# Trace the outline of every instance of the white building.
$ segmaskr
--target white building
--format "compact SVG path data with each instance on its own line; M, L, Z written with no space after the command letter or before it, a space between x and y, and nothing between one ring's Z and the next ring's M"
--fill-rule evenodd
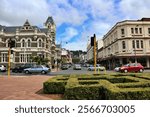
M72 57L70 51L65 49L66 48L62 48L61 57L62 63L72 63Z
M112 69L116 66L120 64L125 64L131 62L139 62L145 67L149 68L150 66L150 18L143 18L140 20L126 20L121 22L115 23L117 24L113 26L103 38L103 45L104 43L103 49L99 50L99 56L101 56L101 62L108 68Z

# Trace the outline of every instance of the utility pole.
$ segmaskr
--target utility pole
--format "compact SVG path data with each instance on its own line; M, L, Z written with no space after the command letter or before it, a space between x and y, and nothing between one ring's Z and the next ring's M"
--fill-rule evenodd
M15 42L13 40L9 39L8 44L9 49L8 50L8 79L10 76L10 71L11 63L10 58L11 52L11 48L15 47Z
M9 45L8 54L8 79L10 76L10 56L11 50Z
M95 66L94 71L95 75L96 73L96 67L97 62L96 58L97 60L96 55L96 35L94 33L94 68Z
M96 75L96 65L97 63L96 58L97 60L96 55L96 36L95 33L93 37L91 37L91 47L93 47L93 53L94 65L94 72Z

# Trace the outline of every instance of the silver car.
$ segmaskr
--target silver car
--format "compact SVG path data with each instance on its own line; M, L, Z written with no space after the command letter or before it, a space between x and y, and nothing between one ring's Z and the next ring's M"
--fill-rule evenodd
M79 64L75 64L73 68L75 70L81 70L81 65Z
M97 64L96 67L97 72L98 70L103 71L105 70L105 67L103 66L101 66ZM92 65L90 65L87 69L90 71L94 71L95 69L96 68Z
M24 69L24 73L28 74L31 73L40 73L45 74L49 72L50 72L50 68L47 67L42 65L37 65L33 66L34 67Z

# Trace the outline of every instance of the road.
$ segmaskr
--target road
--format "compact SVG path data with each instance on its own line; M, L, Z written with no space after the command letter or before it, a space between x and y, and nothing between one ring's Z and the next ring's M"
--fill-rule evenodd
M58 70L53 70L53 71L47 74L45 74L43 75L50 76L60 75L71 74L92 74L95 72L93 71L88 71L87 68L83 67L82 66L82 70L73 70L72 66L71 68L70 68L67 70L60 70L56 71ZM12 73L11 71L11 76L30 76L35 75L37 74L32 74L18 73ZM4 72L0 72L0 77L1 75L4 76L2 75L6 76L7 74L7 72L2 73ZM106 73L112 73L115 71L111 70L107 70ZM150 70L146 70L143 72L149 72L150 74ZM104 73L104 71L100 71L99 73ZM40 75L39 73L38 75Z
M59 75L72 74L92 74L95 72L93 71L88 71L87 68L83 67L82 66L82 70L73 70L72 66L71 68L70 68L67 70L60 70L56 71L58 70L53 70L53 71L47 74L43 74L45 75L48 76L46 75L51 76ZM27 76L28 75L29 76L34 74L17 73L11 73L13 72L9 73L13 76ZM0 75L5 75L6 77L7 73L8 72L0 72ZM100 71L100 73L104 73L104 71ZM109 72L114 72L112 71L106 71Z

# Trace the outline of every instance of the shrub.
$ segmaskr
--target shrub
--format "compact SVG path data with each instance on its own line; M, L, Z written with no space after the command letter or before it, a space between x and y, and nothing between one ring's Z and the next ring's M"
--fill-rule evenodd
M59 77L55 77L51 79L50 79L47 81L43 83L43 89L44 93L59 94L63 94L65 90L65 85L67 84L67 80L69 79L65 78L61 77L63 76L57 76Z
M63 99L74 100L118 100L116 99L122 100L129 99L127 100L137 99L135 100L142 99L150 99L150 82L149 78L150 74L137 74L130 73L126 74L113 74L107 75L103 74L99 75L76 75L58 76L53 78L45 82L44 82L43 86L44 90L45 93L64 94L64 95Z

